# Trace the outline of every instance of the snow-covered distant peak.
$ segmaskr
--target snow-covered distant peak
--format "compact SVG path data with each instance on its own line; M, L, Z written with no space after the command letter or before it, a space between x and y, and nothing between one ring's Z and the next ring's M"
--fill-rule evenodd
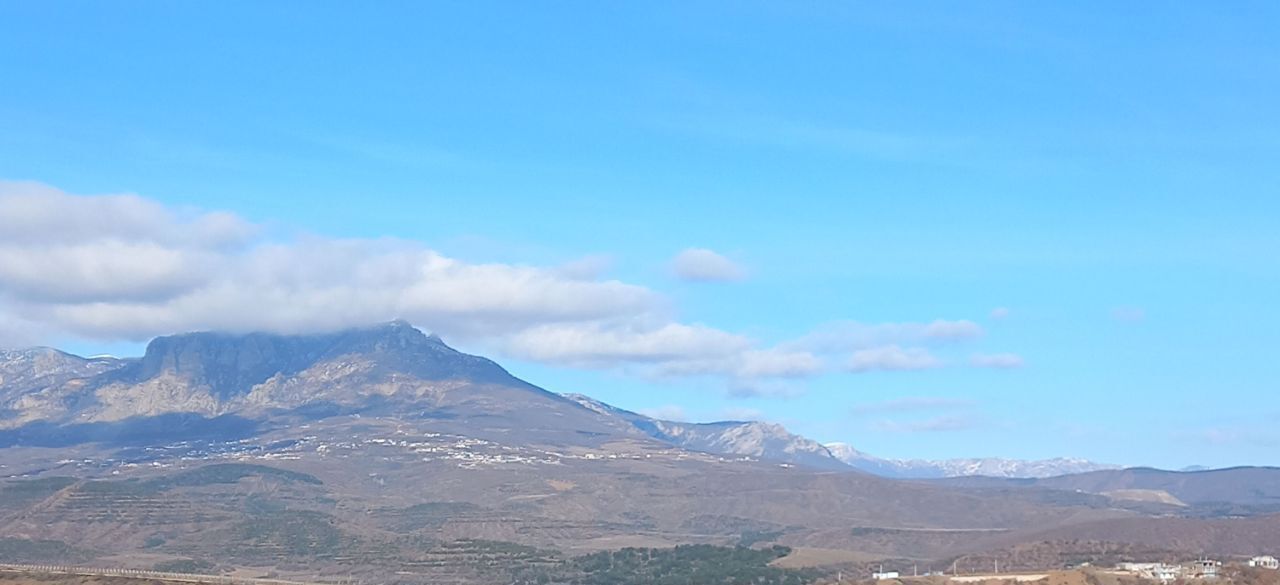
M1013 478L1040 478L1110 469L1117 469L1121 466L1102 464L1083 459L1065 457L1041 460L1025 460L1002 458L966 458L942 460L904 460L879 458L859 451L844 443L829 443L825 446L837 458L855 468L880 475L903 478L931 478L981 476Z

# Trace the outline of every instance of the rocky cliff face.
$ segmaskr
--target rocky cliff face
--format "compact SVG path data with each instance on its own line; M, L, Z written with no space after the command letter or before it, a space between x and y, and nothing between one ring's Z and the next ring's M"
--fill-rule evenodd
M264 422L288 413L363 413L446 419L459 423L484 418L488 428L533 433L543 430L572 437L573 433L606 434L617 431L610 421L576 403L515 378L492 361L456 351L434 336L428 336L402 321L320 335L295 335L195 333L156 338L138 360L86 360L51 350L31 350L5 353L3 390L4 408L0 425L14 429L31 423L66 424L109 423L181 413L212 417L232 415Z
M129 362L113 358L84 358L49 348L30 348L19 350L0 350L0 428L19 426L33 421L53 419L66 412L65 401L81 392L94 379L125 366Z
M83 358L54 349L41 347L16 350L0 350L0 390L5 396L20 394L75 379L89 377L120 368L125 365L127 361L109 357L91 358Z

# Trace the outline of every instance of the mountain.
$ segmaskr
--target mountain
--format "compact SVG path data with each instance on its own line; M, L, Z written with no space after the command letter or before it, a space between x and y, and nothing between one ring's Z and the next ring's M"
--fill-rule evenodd
M96 375L121 367L128 362L109 357L83 358L50 348L39 347L19 350L0 350L0 401L6 403L34 390Z
M311 581L361 578L376 582L435 583L515 582L514 572L592 550L696 544L739 545L780 544L835 565L904 558L926 563L1049 539L1094 538L1113 526L1164 550L1194 543L1197 552L1243 552L1247 543L1280 541L1280 517L1252 515L1246 539L1221 533L1222 520L1170 504L1143 502L1118 504L1114 493L1140 484L1099 480L1097 493L1034 480L902 481L850 470L830 449L774 425L756 422L686 423L654 419L577 395L559 395L519 379L488 359L463 353L401 321L358 329L311 335L195 333L156 338L140 359L85 359L47 349L0 353L0 545L9 561L98 563L146 568L162 563L189 563ZM1242 495L1263 479L1246 474L1226 477L1223 493ZM1202 495L1177 491L1194 502L1211 497L1212 486ZM1078 563L1087 551L1062 556Z
M1041 478L1111 469L1120 469L1120 466L1101 464L1078 458L1058 458L1042 460L1022 460L999 458L966 458L942 460L906 460L884 459L861 452L844 443L829 443L825 445L834 457L857 469L887 477L910 479L923 479L977 476L1009 478Z
M614 407L580 394L568 394L568 398L592 410L627 423L650 437L690 450L720 455L745 457L803 465L819 469L849 471L848 466L837 458L824 446L812 440L789 432L782 425L753 421L727 421L707 423L690 423L661 420Z
M954 478L945 482L950 485L969 487L1032 487L1103 495L1117 501L1141 502L1186 508L1182 514L1225 515L1280 513L1280 467L1236 467L1216 470L1172 471L1144 468L1105 470L1046 478L1005 480L990 478Z
M35 422L58 425L126 423L135 419L177 414L268 421L283 415L411 413L454 421L454 426L467 426L472 433L485 434L484 429L516 429L531 438L553 442L617 432L610 422L569 400L515 378L491 360L455 351L436 336L428 336L402 321L375 326L319 335L298 335L195 333L156 338L148 345L144 356L135 360L85 360L59 352L7 360L3 371L28 372L14 375L15 385L5 384L0 428L16 429Z
M753 421L690 423L661 420L618 409L580 395L562 397L517 379L492 361L453 350L437 337L425 335L402 320L376 326L315 335L232 334L204 332L155 338L139 360L86 359L50 349L23 350L0 355L0 406L8 416L0 417L0 428L15 429L34 422L92 424L177 414L269 420L273 414L300 411L351 412L397 412L416 409L463 420L478 414L493 422L507 416L507 426L528 434L559 435L553 442L576 441L618 433L630 440L647 438L680 448L729 457L746 457L832 470L856 469L889 477L917 478L983 474L1005 477L1035 477L1103 468L1083 461L1022 462L1005 460L893 461L862 454L843 444L827 446L791 433L780 425Z

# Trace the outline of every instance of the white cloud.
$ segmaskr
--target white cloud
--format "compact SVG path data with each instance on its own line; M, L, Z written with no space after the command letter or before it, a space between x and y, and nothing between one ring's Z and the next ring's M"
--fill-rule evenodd
M696 282L725 282L742 280L746 275L745 270L731 260L711 250L703 248L689 248L678 253L672 261L671 265L673 273L682 280Z
M881 371L905 371L938 368L946 365L943 360L935 356L931 349L974 341L986 333L981 326L970 320L937 319L925 322L897 322L873 324L854 321L837 321L823 324L802 337L779 345L779 349L808 352L823 357L845 356L845 369L854 372Z
M667 299L646 287L598 278L612 260L594 255L557 267L466 263L408 241L389 239L339 239L311 236L269 240L258 227L228 213L177 210L135 195L76 196L36 183L0 183L0 322L6 332L0 342L17 345L68 337L104 340L144 340L153 336L193 330L262 331L285 333L321 332L403 318L454 341L544 363L606 368L625 367L650 376L709 376L731 379L735 388L771 378L798 378L819 372L822 361L807 351L762 347L756 340L708 326L674 321ZM703 278L713 276L714 262L701 266Z
M666 300L646 287L589 277L581 265L572 270L501 264L479 264L456 261L411 241L304 237L272 241L253 236L260 229L230 214L175 210L133 195L77 196L33 183L0 183L0 308L44 329L46 338L58 334L107 340L144 339L158 334L207 329L235 331L314 332L403 318L450 337L487 342L543 326L636 320L670 322Z
M1005 319L1009 317L1011 313L1010 309L1006 307L998 307L993 309L992 309L989 315L991 319L996 320L1001 320Z
M595 254L582 257L560 265L555 269L556 273L566 278L581 280L595 280L600 278L614 265L614 259L611 255Z
M1023 367L1024 361L1022 357L1016 354L1010 353L996 353L994 354L976 354L970 357L970 364L975 367L1005 369L1013 369Z
M985 333L982 327L973 321L939 319L929 322L917 322L869 324L855 321L840 321L824 324L808 334L788 344L788 347L795 347L823 353L844 352L893 344L937 344L961 342L977 339Z
M619 323L555 324L532 327L513 335L505 345L506 350L513 355L538 361L581 366L609 367L625 362L667 363L674 365L689 362L730 359L750 350L752 342L745 337L705 326L669 323L648 327L636 322ZM671 370L684 374L704 372Z
M943 415L922 420L902 421L886 420L877 422L871 426L874 430L883 432L906 433L952 432L970 430L979 426L979 421L972 417L960 415Z
M719 374L741 379L774 378L801 378L819 373L824 365L821 359L809 352L795 351L778 348L744 350L730 355L696 359L689 359L667 363L657 373L667 375L704 375Z
M31 322L5 307L3 301L0 301L0 349L34 346L43 342L47 343L47 338L42 335L42 324Z
M783 378L761 378L757 379L739 378L729 378L728 383L728 395L735 398L779 398L783 399L794 398L804 394L804 388L796 383L796 381Z
M228 251L244 246L255 231L251 225L228 213L176 212L149 200L129 195L77 197L37 183L0 182L0 289L19 298L38 299L45 302L136 301L165 300L206 282L208 275L217 273Z
M56 339L143 340L159 335L198 330L294 333L321 332L401 318L464 345L512 357L574 367L617 368L648 377L702 376L722 379L733 394L785 396L800 392L794 381L824 372L826 361L853 353L848 369L920 369L942 365L923 346L972 340L982 335L982 328L969 320L876 324L836 322L794 341L771 346L744 335L675 319L668 298L644 286L600 278L612 260L592 255L561 266L544 267L495 263L470 263L447 257L416 242L392 239L338 239L315 236L281 237L229 213L172 208L136 195L76 196L37 183L0 183L0 344L10 345L50 342ZM744 270L711 250L689 249L674 261L676 272L693 281L742 279Z
M407 242L311 239L285 244L262 244L206 264L217 269L198 279L152 287L150 298L139 294L129 299L105 294L96 299L67 299L68 295L33 294L29 287L13 287L6 281L0 288L33 314L71 333L90 337L140 339L163 333L201 329L240 331L309 332L335 329L402 317L446 336L472 340L512 334L538 325L585 322L660 312L661 299L648 289L615 281L585 281L565 279L547 270L512 265L463 263ZM134 273L116 269L101 276L103 283L126 281ZM114 266L110 247L103 247L99 265ZM78 283L91 284L98 282L74 278L60 284L74 291Z
M40 183L0 181L0 240L9 243L27 243L45 246L82 243L88 241L120 241L151 242L185 248L214 248L242 245L250 239L256 230L251 224L230 213L174 210L153 201L134 195L75 196Z
M847 368L854 372L864 372L881 370L894 371L903 371L931 369L940 367L944 364L924 348L905 348L895 345L890 345L855 351L847 363Z
M802 377L818 373L823 366L822 360L808 352L789 351L776 348L762 350L750 350L740 354L740 361L733 370L736 376L747 378L770 377Z
M658 379L677 377L703 376L723 378L728 381L731 394L737 396L791 396L797 393L795 387L777 384L780 380L805 378L820 373L824 365L821 359L811 353L777 348L756 348L756 342L750 338L697 324L663 323L647 323L643 320L628 320L623 322L571 323L533 327L509 336L501 345L504 353L529 360L578 367L604 369L629 366L647 377Z

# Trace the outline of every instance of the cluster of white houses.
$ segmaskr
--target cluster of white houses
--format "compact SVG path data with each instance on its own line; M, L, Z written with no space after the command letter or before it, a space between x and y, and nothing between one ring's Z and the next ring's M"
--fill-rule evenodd
M1212 580L1218 578L1223 564L1219 561L1202 558L1193 562L1178 564L1125 562L1116 566L1115 571L1165 583L1169 583L1182 579L1199 579ZM931 571L923 575L914 570L912 576L946 576L953 582L976 583L991 581L1012 581L1016 583L1048 580L1049 574L1000 574L996 565L997 573L986 575L967 575L961 576L954 572L948 574ZM1256 556L1247 561L1247 567L1275 570L1280 569L1280 561L1271 556ZM879 581L901 579L898 571L887 571L881 566L878 571L872 572L872 579Z
M1179 564L1153 563L1121 563L1117 568L1122 571L1142 577L1167 583L1173 581L1186 578L1199 579L1216 579L1219 575L1222 562L1206 559L1201 559L1191 563ZM1250 567L1274 570L1280 569L1280 561L1271 556L1255 556L1246 563Z

